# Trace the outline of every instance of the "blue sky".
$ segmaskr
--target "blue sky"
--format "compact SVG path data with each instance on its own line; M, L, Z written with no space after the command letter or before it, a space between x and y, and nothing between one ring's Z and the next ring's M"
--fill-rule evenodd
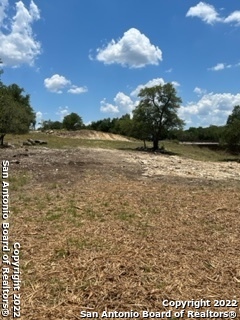
M29 1L0 0L0 57L3 62L4 73L1 80L6 84L16 83L31 95L31 104L38 117L38 122L45 120L62 120L64 116L72 112L78 113L86 124L99 119L117 117L132 111L138 102L137 94L142 87L172 82L182 100L179 116L186 122L186 127L195 126L224 125L234 106L240 104L240 46L239 42L240 26L240 11L239 0L220 0L203 2L191 0L86 0Z

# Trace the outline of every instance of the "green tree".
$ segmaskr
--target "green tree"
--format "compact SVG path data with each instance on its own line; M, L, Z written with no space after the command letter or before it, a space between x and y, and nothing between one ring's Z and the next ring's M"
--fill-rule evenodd
M144 139L152 138L153 144L153 150L159 149L159 140L165 135L167 131L176 128L182 128L184 122L179 118L177 114L177 110L180 106L181 98L177 96L176 91L174 87L170 82L166 84L142 89L141 90L138 96L141 98L140 102L133 112L133 121L134 121L136 130L135 133L139 132L139 138Z
M232 112L232 114L230 114L227 120L227 125L231 125L235 120L240 120L240 105L236 105L238 106L235 106Z
M119 134L127 136L131 136L132 130L132 120L129 114L125 114L119 118L113 118L112 121L113 128L109 131L116 134Z
M68 130L78 130L82 128L83 128L83 122L81 117L76 113L72 113L64 117L63 122L63 128L67 129Z
M35 126L36 122L36 117L34 112L30 104L30 95L24 95L24 89L19 87L16 83L9 86L6 86L0 83L0 144L3 145L5 135L9 133L17 134L18 133L27 133L31 127Z
M130 136L135 138L138 139L143 140L144 146L145 149L146 147L146 141L151 139L151 135L149 135L149 129L147 123L142 121L142 119L140 119L140 114L138 114L138 116L133 117L132 121L132 125L131 132Z
M49 119L50 120L41 120L41 122L39 123L41 126L39 129L43 131L48 130L50 130L50 128L53 122Z
M61 130L63 126L62 122L58 121L52 121L49 119L50 120L46 120L41 123L41 127L39 128L43 131L48 130Z
M50 126L50 129L53 130L61 130L63 126L62 122L58 121L53 121Z
M1 82L1 75L3 74L3 70L1 68L0 71L0 84ZM2 64L2 60L0 58L0 66Z
M231 115L228 116L226 127L224 134L224 140L227 144L229 149L234 152L239 152L240 148L240 106L238 105L234 107L234 108Z
M132 131L132 123L133 123L131 118L130 115L131 114L126 114L122 116L119 120L120 134L127 136L130 136Z
M115 124L115 122L117 119L118 118L113 118L112 120L109 118L105 118L97 121L93 121L88 127L90 129L98 131L107 132L112 132L112 130Z
M110 132L110 131L112 127L112 122L110 118L106 118L102 120L99 120L98 131L106 132Z

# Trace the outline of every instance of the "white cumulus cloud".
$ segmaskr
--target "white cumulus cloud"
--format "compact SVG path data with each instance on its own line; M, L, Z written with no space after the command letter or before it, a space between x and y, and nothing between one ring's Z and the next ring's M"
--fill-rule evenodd
M104 113L119 113L118 107L113 105L113 104L108 103L105 98L99 103L101 104L100 111Z
M59 117L60 115L60 120L62 121L67 114L68 116L69 112L70 114L68 106L64 106L66 107L59 107L57 112L56 113Z
M218 22L222 21L222 18L220 18L218 13L215 9L214 6L203 2L199 2L196 6L190 7L186 15L188 17L197 17L201 19L208 24L215 24L213 23Z
M240 26L240 12L239 10L232 12L229 16L225 17L219 17L219 14L213 5L205 3L206 2L199 2L196 6L190 7L186 15L188 17L197 17L199 18L206 23L212 25L217 22L226 23L232 23L238 26Z
M79 87L75 85L72 85L70 80L63 76L58 74L54 74L53 76L44 80L44 86L51 92L60 94L63 93L63 89L71 87L69 88L67 92L73 94L79 94L87 92L88 90L86 86L82 87Z
M43 121L43 113L39 111L37 112L36 113L36 128L38 128L40 123Z
M132 28L126 31L121 39L117 41L113 40L104 48L97 48L97 54L96 59L99 61L104 62L104 64L111 64L115 63L132 68L140 68L145 66L149 64L154 65L158 65L160 60L162 62L162 51L158 47L151 44L149 39L136 28Z
M232 13L226 18L224 20L225 23L235 23L236 25L240 25L240 11L235 11Z
M165 81L161 78L157 78L149 81L145 84L141 84L136 87L130 94L130 96L122 92L118 92L114 98L113 101L115 103L108 103L105 98L100 102L101 104L100 110L101 112L110 113L115 113L119 116L123 115L127 113L131 115L134 108L138 105L139 101L137 98L138 94L142 88L148 87L152 87L158 85L164 85ZM178 82L175 81L171 83L175 86L179 86Z
M119 115L122 115L128 113L128 114L132 114L132 110L134 109L136 105L136 101L134 101L127 95L122 92L118 92L113 100L114 100L114 104L108 103L105 98L103 101L102 99L101 104L100 111L106 113L115 113Z
M195 93L199 96L200 96L206 93L206 90L198 87L195 87L193 91Z
M174 87L179 87L180 85L181 84L176 81L173 81L171 82Z
M44 80L44 84L47 89L52 92L58 93L62 93L62 89L71 84L71 81L65 78L65 77L58 74L54 74L51 78L47 78Z
M36 20L40 19L40 13L39 9L36 4L32 1L30 3L30 11L29 11L32 18Z
M68 93L77 94L79 94L84 93L88 91L87 87L83 86L85 87L79 87L75 85L71 85L73 86L68 90Z
M144 84L141 84L136 87L130 94L132 96L138 96L139 93L141 89L145 88L146 87L152 87L158 85L164 85L165 83L164 79L162 78L157 78L153 79Z
M154 79L153 79L144 84L141 84L136 87L130 94L132 96L136 96L134 97L138 96L139 93L141 89L148 87L148 88L151 87L159 85L164 85L166 83L163 78L156 78ZM176 87L181 85L176 81L173 81L172 84Z
M43 115L42 112L38 111L37 113L36 111L36 117L38 118L42 118Z
M22 64L27 64L32 66L36 58L40 55L41 51L41 44L36 40L32 30L32 26L33 22L40 19L40 12L36 4L31 0L29 9L28 10L22 1L16 2L16 6L15 10L16 12L15 16L11 17L7 16L6 12L9 6L8 0L1 0L0 11L0 56L4 64L8 66L16 67Z
M4 27L3 23L4 19L7 17L6 10L7 6L8 8L8 0L1 0L0 5L0 27Z
M114 99L114 101L118 107L118 110L122 113L131 113L135 106L135 104L133 100L128 96L122 92L118 92Z
M224 69L225 68L225 64L223 63L219 63L215 66L208 69L214 71L219 71Z
M218 63L216 65L210 68L207 69L213 71L218 71L222 70L227 69L238 67L239 67L240 64L239 63L235 64Z
M209 126L210 124L219 125L223 125L226 123L228 115L231 113L235 105L240 105L240 94L235 95L230 93L206 93L196 102L193 101L184 106L181 106L178 113L180 117L188 123L194 123L194 126Z

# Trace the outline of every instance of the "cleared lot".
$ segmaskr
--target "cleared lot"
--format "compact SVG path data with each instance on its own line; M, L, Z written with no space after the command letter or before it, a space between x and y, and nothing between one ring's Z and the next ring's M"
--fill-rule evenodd
M1 150L1 159L7 158L11 161L9 177L11 197L11 239L21 243L22 296L22 319L80 319L81 310L100 312L107 311L160 311L177 310L173 307L164 307L161 300L222 299L240 299L240 267L239 248L240 220L239 163L210 164L183 159L175 156L157 155L128 151L85 148L55 150L44 148L32 148L27 151L23 149ZM230 308L212 308L222 312Z

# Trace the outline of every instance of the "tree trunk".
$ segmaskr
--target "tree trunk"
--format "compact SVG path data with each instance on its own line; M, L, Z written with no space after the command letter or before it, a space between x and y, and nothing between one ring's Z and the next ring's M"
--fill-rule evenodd
M153 141L153 149L154 151L159 149L159 142L158 138L154 138Z
M4 140L5 134L1 134L0 137L0 146L3 146L3 142Z
M144 149L146 149L146 140L144 138L143 142L144 144Z

